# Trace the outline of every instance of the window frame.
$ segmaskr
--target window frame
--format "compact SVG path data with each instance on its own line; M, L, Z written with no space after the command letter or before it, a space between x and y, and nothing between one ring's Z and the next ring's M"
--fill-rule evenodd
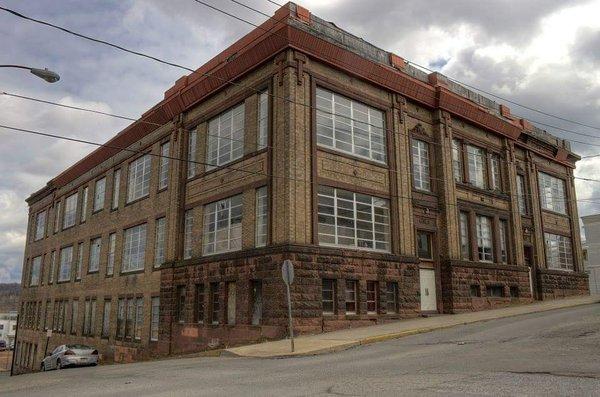
M239 194L206 204L203 208L203 230L202 255L206 256L229 252L233 252L242 250L242 239L243 213L244 209L243 202L243 194ZM219 223L219 216L223 211L227 211L227 227L219 229L217 227ZM218 233L227 230L227 240L217 240ZM222 243L227 242L227 249L217 249L219 241ZM239 211L239 216L231 216L234 211ZM233 246L235 241L238 241L238 246ZM212 224L215 231L210 231ZM226 208L219 208L225 204ZM232 238L231 236L240 233ZM226 220L222 218L221 222ZM211 242L211 236L214 237ZM214 206L214 210L210 209ZM234 225L233 221L237 221ZM209 249L206 247L213 247Z
M48 212L45 208L43 211L40 211L36 214L35 219L35 226L34 241L39 241L45 238L46 234L47 222ZM40 222L40 217L42 218L42 222ZM39 235L40 233L41 231L41 236ZM40 226L41 223L41 228Z
M428 192L432 192L432 180L431 157L430 143L425 140L412 137L411 140L411 152L412 178L413 188L417 190Z
M263 186L255 190L255 247L263 247L268 244L269 232L269 194L267 186Z
M345 288L344 290L345 304L345 315L359 315L359 296L358 281L354 279L346 279L344 284ZM353 305L353 310L351 309Z
M575 257L573 254L573 240L571 236L563 235L544 231L544 241L546 264L547 269L566 272L575 272ZM548 244L551 238L555 240L557 246L554 248ZM551 251L556 251L557 256L551 255ZM565 261L563 264L561 261L561 256ZM560 266L554 266L556 262Z
M129 227L123 231L123 247L120 273L125 274L145 271L146 265L147 233L147 223L142 223ZM132 263L132 254L137 258L138 262L135 268L131 268ZM132 244L137 241L135 247ZM134 254L133 249L134 247L136 249ZM137 236L137 237L133 235L134 232Z
M94 186L94 193L93 210L92 208L94 214L104 209L105 204L106 188L106 176L103 176L95 181ZM99 189L99 186L102 186L102 189ZM101 190L101 194L97 193Z
M552 174L540 170L537 172L539 193L539 199L541 210L548 211L562 215L569 215L567 203L567 196L568 192L566 180ZM554 197L555 189L559 187L562 191L562 197ZM546 180L550 184L546 187ZM550 200L550 204L548 204L548 197ZM549 187L550 191L545 189ZM557 184L553 185L555 181ZM550 192L550 197L548 195Z
M485 215L480 214L476 214L475 218L476 228L475 226L478 258L479 262L489 263L493 263L495 259L495 255L494 251L495 247L494 234L494 221L492 217ZM483 228L484 224L478 221L486 219L487 234L486 232L485 234ZM482 245L483 240L489 241L489 246Z
M158 172L158 190L161 191L167 189L169 184L170 160L170 149L171 151L170 139L161 143L159 147L160 153L160 158Z
M212 117L207 122L206 167L207 171L213 170L236 161L244 157L244 152L246 128L246 115L245 100L240 101ZM241 117L241 128L234 129L235 122L234 117ZM229 137L222 137L221 133L223 129L230 129ZM211 131L211 123L216 123L217 131ZM229 150L221 154L221 148L229 146ZM226 152L228 159L225 161L220 161ZM230 125L222 125L229 120ZM223 144L223 140L229 141L229 143ZM213 159L213 153L216 153L216 158ZM239 134L242 138L234 138Z
M69 245L61 248L59 256L59 270L58 274L57 283L67 282L71 280L72 273L73 253L74 249L73 245ZM68 257L63 257L63 254L67 255L65 254L70 253ZM63 275L63 269L68 269L66 270ZM65 258L65 260L62 259Z
M94 237L90 239L90 245L88 256L88 274L95 273L99 272L102 244L102 236L97 236L99 237ZM97 245L97 256L96 253L95 242L100 242ZM97 260L93 261L93 258L97 258ZM94 265L94 268L91 266Z
M336 314L336 288L337 284L335 279L330 279L324 278L326 279L322 279L321 288L321 292L322 314L325 316L330 316ZM325 310L325 303L331 302L331 310ZM331 299L325 299L326 292L331 294ZM325 288L328 283L331 283L331 288Z
M130 162L129 163L127 169L127 204L129 204L149 197L152 175L152 158L150 153L145 153Z

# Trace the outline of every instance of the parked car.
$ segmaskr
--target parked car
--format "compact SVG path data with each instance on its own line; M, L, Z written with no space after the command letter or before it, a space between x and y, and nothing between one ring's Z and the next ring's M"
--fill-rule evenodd
M8 349L7 342L3 340L0 340L0 351L4 351Z
M98 350L93 347L79 344L70 344L68 345L61 345L55 348L50 355L44 358L41 363L41 370L44 371L52 369L61 369L70 366L80 366L97 365L98 361Z

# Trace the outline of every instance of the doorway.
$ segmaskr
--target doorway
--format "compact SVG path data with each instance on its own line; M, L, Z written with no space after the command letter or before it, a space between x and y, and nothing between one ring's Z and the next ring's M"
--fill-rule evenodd
M434 269L420 269L420 278L421 312L437 312L436 286L435 277L435 273Z

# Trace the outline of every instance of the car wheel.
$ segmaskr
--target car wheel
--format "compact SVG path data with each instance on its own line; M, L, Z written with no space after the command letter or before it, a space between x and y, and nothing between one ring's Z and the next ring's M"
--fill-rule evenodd
M58 359L56 363L56 367L58 370L63 369L60 359Z

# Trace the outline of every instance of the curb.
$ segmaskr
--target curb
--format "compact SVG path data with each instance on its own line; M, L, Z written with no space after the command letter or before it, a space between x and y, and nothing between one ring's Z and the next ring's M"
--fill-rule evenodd
M300 353L278 354L267 356L260 356L248 354L239 354L233 351L226 349L221 352L221 356L269 359L275 359L311 356L339 352L358 346L371 344L434 331L444 329L455 327L461 325L473 324L483 322L505 318L509 318L523 315L539 313L600 303L600 297L591 301L575 303L558 307L542 307L532 308L533 310L521 313L512 313L486 318L455 322L438 326L431 326L402 331L398 332L372 336L329 347L309 351Z

